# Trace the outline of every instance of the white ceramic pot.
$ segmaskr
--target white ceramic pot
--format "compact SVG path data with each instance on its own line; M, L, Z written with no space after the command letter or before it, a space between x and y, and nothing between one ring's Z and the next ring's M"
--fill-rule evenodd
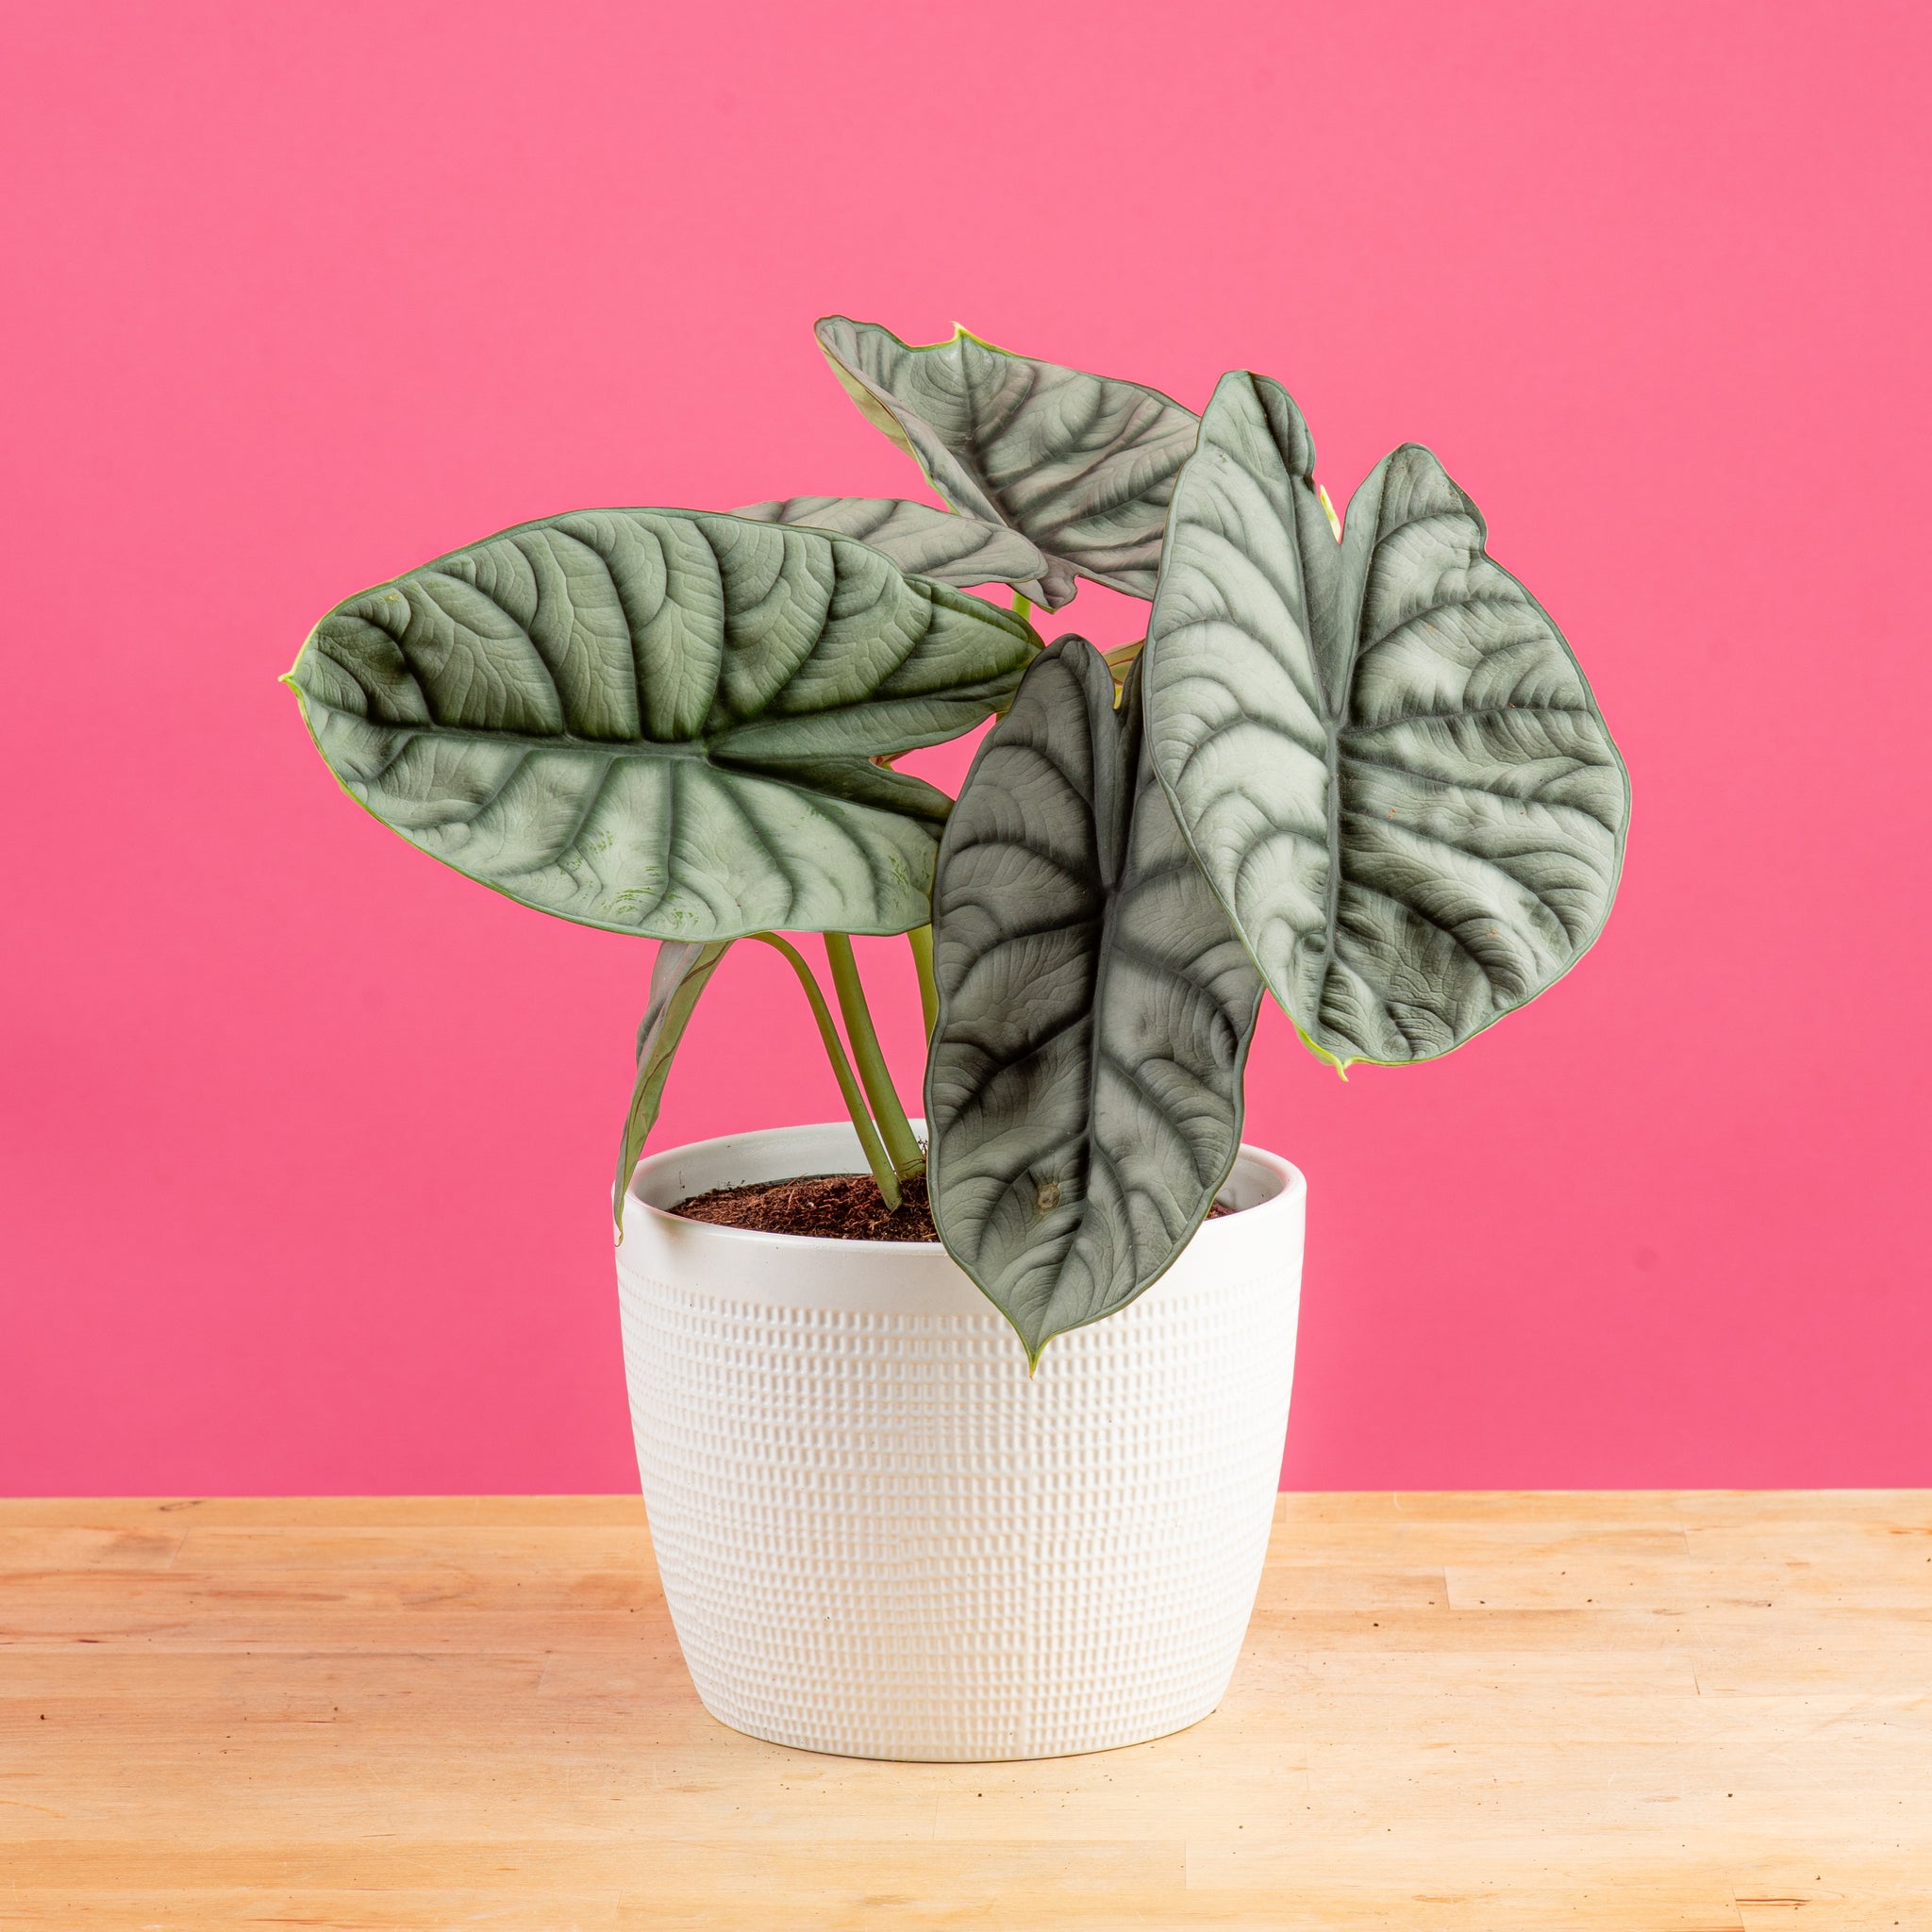
M1243 1211L1208 1222L1169 1274L1120 1315L1056 1339L1032 1380L1014 1333L940 1246L774 1236L683 1220L664 1210L709 1188L863 1168L856 1135L846 1124L741 1134L646 1158L630 1186L618 1257L625 1354L642 1488L668 1605L699 1698L721 1723L774 1743L893 1760L985 1760L1039 1757L1124 1746L1186 1727L1212 1712L1231 1675L1256 1596L1272 1520L1289 1407L1303 1244L1305 1180L1284 1160L1245 1147L1222 1197Z

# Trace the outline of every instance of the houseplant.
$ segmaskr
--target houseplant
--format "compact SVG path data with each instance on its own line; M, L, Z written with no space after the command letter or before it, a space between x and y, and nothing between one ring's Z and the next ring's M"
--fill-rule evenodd
M1207 1714L1226 1681L1257 1581L1287 1408L1304 1190L1293 1169L1240 1143L1242 1066L1264 990L1324 1061L1405 1064L1446 1053L1553 983L1595 938L1615 891L1628 797L1623 768L1568 645L1528 592L1487 557L1481 516L1427 451L1408 444L1383 459L1338 520L1317 483L1307 425L1280 385L1242 371L1224 375L1200 419L1153 390L1008 354L967 334L918 348L874 325L826 318L819 344L858 406L913 458L948 511L897 500L798 497L722 515L677 508L588 511L519 526L349 600L323 618L290 673L318 746L351 796L432 855L538 910L659 941L613 1196L639 1457L668 1596L700 1693L725 1721L778 1740L887 1757L1020 1757L1135 1741ZM745 937L779 946L802 982L837 1074L849 1125L742 1136L640 1158L689 1015L728 946ZM671 1212L689 1193L863 1165L891 1210L923 1179L942 1243L844 1243L704 1224ZM923 1124L908 1116L878 1048L851 950L850 935L908 933L931 1033ZM1064 605L1083 576L1150 601L1144 642L1104 656L1074 636L1044 645L1030 614ZM891 765L998 713L956 803ZM815 974L782 931L823 933L844 1043ZM967 591L1010 585L1011 609Z

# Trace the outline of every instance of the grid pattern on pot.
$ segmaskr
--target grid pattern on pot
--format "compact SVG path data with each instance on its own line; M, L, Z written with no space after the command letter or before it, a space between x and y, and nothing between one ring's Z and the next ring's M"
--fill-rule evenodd
M1031 1381L1019 1345L1001 1317L858 1313L765 1307L679 1289L621 1267L625 1354L642 1482L667 1598L694 1683L708 1710L732 1726L777 1742L837 1753L912 1759L1013 1759L1101 1749L1159 1736L1205 1717L1220 1699L1238 1655L1263 1562L1282 1451L1294 1342L1296 1282L1277 1270L1215 1287L1163 1281L1121 1316L1058 1339Z

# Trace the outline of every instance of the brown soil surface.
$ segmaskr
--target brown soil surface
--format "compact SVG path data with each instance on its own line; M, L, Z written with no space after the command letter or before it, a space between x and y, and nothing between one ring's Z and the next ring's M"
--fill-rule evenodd
M923 1177L905 1184L900 1209L889 1211L871 1174L809 1176L711 1191L679 1203L673 1211L689 1219L760 1231L844 1240L931 1242L938 1239Z
M890 1211L870 1174L810 1176L716 1190L679 1202L672 1211L688 1219L753 1230L831 1239L896 1241L937 1241L924 1177L905 1184L901 1208ZM1209 1219L1234 1211L1218 1203L1210 1210Z

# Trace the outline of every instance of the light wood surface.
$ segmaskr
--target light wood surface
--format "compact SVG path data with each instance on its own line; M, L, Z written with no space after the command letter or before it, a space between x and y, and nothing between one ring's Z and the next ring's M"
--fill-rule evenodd
M635 1498L0 1503L0 1925L43 1927L760 1928L1219 1928L1742 1932L1932 1927L1932 1491L1769 1494L1384 1494L1285 1496L1249 1646L1221 1712L1187 1734L1112 1754L1010 1766L901 1766L813 1756L740 1738L703 1714L678 1659Z

